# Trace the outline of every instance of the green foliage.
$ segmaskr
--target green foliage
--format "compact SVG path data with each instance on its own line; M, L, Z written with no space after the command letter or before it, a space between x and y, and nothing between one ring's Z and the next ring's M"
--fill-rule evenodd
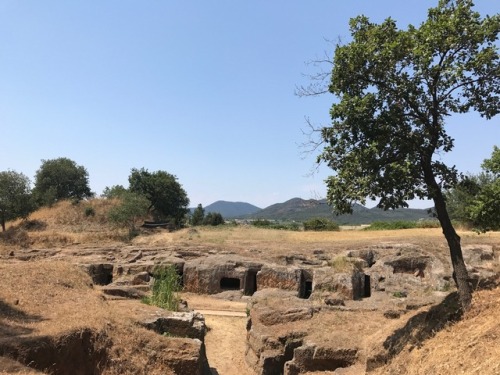
M152 295L143 302L157 306L167 310L177 311L180 299L178 293L181 289L181 285L180 278L176 271L175 267L172 265L168 265L168 266L156 268L153 274L154 280L152 290Z
M447 204L452 218L461 222L479 232L485 232L489 230L496 230L500 229L500 149L495 145L491 158L485 160L482 165L483 172L477 175L472 175L466 176L453 188L446 192Z
M60 200L69 199L79 200L92 197L92 193L89 186L88 173L84 167L78 165L73 161L67 158L60 158L49 160L42 160L42 164L40 168L36 173L33 194L38 205L51 205Z
M85 207L84 213L86 217L94 217L95 215L95 210L92 206L89 206Z
M219 213L214 213L210 212L204 217L203 221L203 225L208 225L215 226L222 225L224 224L224 220L221 214Z
M350 213L354 203L379 198L377 207L387 209L409 206L407 201L417 198L433 200L437 215L448 243L462 307L466 310L471 306L472 294L458 236L454 229L447 210L443 190L455 186L459 180L456 168L445 164L441 155L454 149L453 139L445 131L445 121L452 115L475 111L488 120L500 113L500 58L497 41L500 30L500 13L481 19L479 12L473 11L473 0L440 0L437 7L429 9L428 18L417 27L409 25L406 30L399 29L394 19L388 18L380 24L371 23L364 15L350 20L351 42L336 45L330 84L327 90L337 97L330 110L331 126L316 129L322 137L318 143L324 145L322 153L318 157L318 162L324 162L336 172L327 179L327 198L337 213ZM477 206L477 212L485 212L488 202ZM489 197L496 195L494 190L489 192Z
M408 296L407 292L403 291L397 291L393 293L393 297L398 298L406 298Z
M110 209L108 214L110 221L120 226L128 227L130 238L135 235L138 223L142 222L148 216L149 201L144 196L134 193L124 192L119 199L121 200L120 204Z
M253 226L259 227L262 228L270 228L273 224L274 223L269 220L265 219L256 219L251 222Z
M188 210L189 200L185 191L178 182L176 177L164 171L150 172L144 168L138 169L133 168L129 177L129 191L145 196L150 203L150 209L153 216L156 221L169 221L178 226L183 226Z
M380 24L371 23L364 15L350 20L351 43L336 46L329 91L338 98L331 108L332 125L319 129L324 148L317 161L326 163L337 173L327 179L328 199L338 213L351 212L353 203L379 198L378 207L386 209L407 206L407 201L416 198L440 199L440 187L453 186L457 181L457 172L453 166L447 166L432 155L445 153L453 149L453 140L445 131L445 119L452 114L475 110L488 119L498 114L500 110L500 60L496 43L500 26L499 14L481 19L479 14L472 10L472 1L451 1L441 0L437 7L429 10L429 18L418 27L410 25L406 30L398 29L395 21L389 18Z
M339 225L334 222L326 218L314 218L304 222L303 225L305 231L336 231L340 230Z
M258 219L251 222L253 226L269 229L282 230L298 231L301 229L301 225L293 221L275 221L264 219Z
M417 223L412 221L400 221L386 222L376 221L378 222L374 222L364 229L365 230L373 231L374 230L391 230L406 229L417 228Z
M205 212L201 204L198 204L197 208L194 211L191 217L191 225L196 226L203 224L203 223L205 216Z
M0 223L4 232L6 221L13 220L17 218L27 218L34 208L32 202L30 184L30 179L23 174L13 171L4 171L0 173Z
M109 199L118 198L120 198L120 196L128 191L126 188L121 185L114 185L110 187L105 187L104 191L103 189L102 197Z

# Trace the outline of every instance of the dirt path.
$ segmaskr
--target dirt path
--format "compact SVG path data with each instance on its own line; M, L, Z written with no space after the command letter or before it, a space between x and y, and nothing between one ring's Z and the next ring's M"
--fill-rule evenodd
M212 375L254 375L254 373L248 366L245 361L246 339L246 303L229 301L217 299L209 296L190 294L185 294L181 297L188 301L189 307L204 314L206 324L209 330L205 337L206 353L212 371Z

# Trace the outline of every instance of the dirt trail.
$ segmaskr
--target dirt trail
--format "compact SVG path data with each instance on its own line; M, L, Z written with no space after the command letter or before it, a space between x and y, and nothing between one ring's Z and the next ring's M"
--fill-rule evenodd
M223 300L203 295L185 294L181 297L187 301L190 308L200 312L204 315L206 324L209 330L205 338L206 352L209 363L212 371L212 375L254 375L254 373L248 366L245 361L246 339L246 303Z

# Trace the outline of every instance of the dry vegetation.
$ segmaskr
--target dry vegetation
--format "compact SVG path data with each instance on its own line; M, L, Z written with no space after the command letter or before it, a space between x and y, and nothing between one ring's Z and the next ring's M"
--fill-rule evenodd
M75 204L61 202L51 208L44 208L32 214L28 222L17 221L8 224L8 230L0 239L0 273L2 280L0 291L0 335L3 343L32 337L51 336L61 339L68 333L90 329L102 340L101 345L108 347L114 366L101 370L104 374L143 373L147 368L149 374L169 373L168 366L162 364L157 355L161 350L187 350L184 343L178 341L168 346L161 337L137 327L132 321L132 308L118 309L103 298L97 290L91 287L88 276L68 263L42 260L23 262L9 260L9 254L20 249L73 249L125 244L127 231L112 227L107 220L107 211L114 202L100 199ZM144 247L171 246L182 249L196 248L223 251L263 258L270 256L275 258L296 253L307 253L319 249L333 249L337 252L357 246L390 242L414 243L447 259L448 251L440 229L415 229L373 232L353 230L345 230L338 232L296 232L264 229L241 225L221 228L203 227L170 232L163 230L146 231L132 240L131 245ZM500 374L500 288L476 292L472 311L461 321L448 327L417 347L409 347L384 368L378 370L376 374ZM500 232L478 235L472 232L461 231L462 244L491 244L498 260L500 251ZM2 358L0 353L0 372L32 374L37 373ZM325 330L325 340L334 340L328 334L330 330ZM140 309L151 308L141 304ZM145 346L147 350L138 349Z

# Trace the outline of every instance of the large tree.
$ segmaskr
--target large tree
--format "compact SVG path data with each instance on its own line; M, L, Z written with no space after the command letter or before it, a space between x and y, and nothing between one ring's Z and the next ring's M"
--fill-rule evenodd
M150 172L145 168L138 169L133 168L129 177L129 191L143 195L150 201L150 210L156 220L161 221L170 221L177 226L182 225L188 212L189 200L185 191L177 180L176 176L170 174L164 171Z
M13 171L2 171L0 174L0 221L3 232L5 230L5 225L6 221L18 218L27 218L33 208L31 197L30 181L28 177L21 173Z
M451 151L453 147L453 139L446 133L445 121L450 115L464 113L474 110L488 120L500 112L500 62L496 43L500 27L500 14L482 18L474 9L471 0L440 0L437 7L429 9L427 19L418 27L410 25L405 29L399 29L390 17L380 24L372 23L365 15L350 19L351 42L335 46L329 91L337 98L330 111L332 122L330 126L320 127L322 150L317 162L324 162L336 172L326 180L328 191L327 196L337 213L351 212L353 203L379 198L378 207L388 209L407 206L407 201L416 198L428 198L433 200L436 212L448 244L460 301L463 309L469 309L472 292L462 254L460 240L450 220L442 190L457 184L458 173L454 166L445 165L436 155Z
M76 164L74 161L67 158L62 157L56 159L46 160L42 160L42 165L36 173L33 194L38 204L43 205L51 205L60 200L67 199L74 199L79 200L92 197L92 193L89 186L88 173L84 167Z

